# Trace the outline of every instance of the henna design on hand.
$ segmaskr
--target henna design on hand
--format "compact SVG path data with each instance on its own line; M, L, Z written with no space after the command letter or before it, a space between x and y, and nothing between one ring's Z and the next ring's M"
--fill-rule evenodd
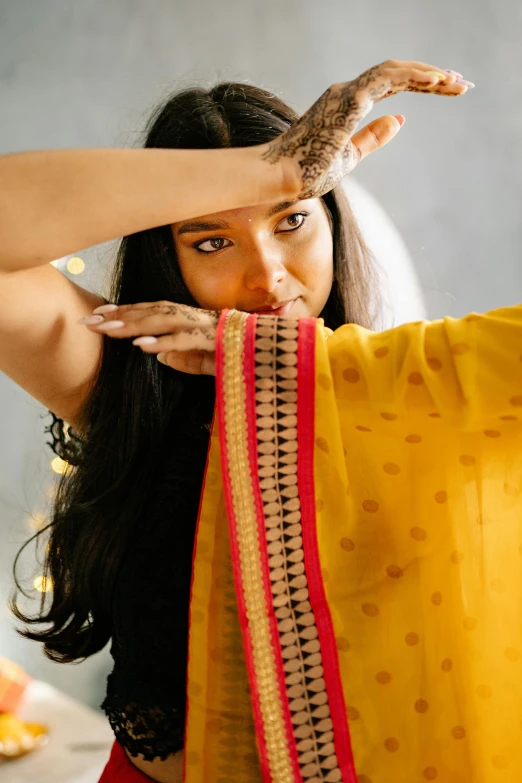
M211 310L207 310L186 305L178 304L171 304L169 305L154 305L150 307L153 309L158 310L167 315L181 315L188 320L198 324L203 317L205 321L210 318L212 324L217 325L220 315L220 311Z
M333 85L327 89L313 105L294 125L268 145L262 158L273 165L285 157L295 159L301 170L302 189L296 198L303 199L321 196L330 190L359 163L361 154L350 138L361 120L370 112L376 102L399 92L408 91L433 94L452 95L447 89L441 89L428 74L425 82L413 77L413 70L420 70L408 64L395 61L387 61L368 70L352 81Z
M215 329L207 327L196 327L185 333L191 336L196 336L200 335L210 342L214 341L216 334Z

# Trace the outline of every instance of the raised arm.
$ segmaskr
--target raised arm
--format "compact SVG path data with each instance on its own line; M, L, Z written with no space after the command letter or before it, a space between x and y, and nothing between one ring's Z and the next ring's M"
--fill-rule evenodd
M289 196L292 188L285 180L286 164L271 165L261 159L259 147L202 150L168 149L76 149L22 152L4 155L0 159L0 271L16 271L40 265L87 247L150 228L213 212L281 200Z
M367 155L383 146L395 136L401 125L401 120L389 115L377 119L354 134L357 125L371 110L375 102L404 90L452 96L462 95L472 84L457 78L461 75L418 62L390 60L365 72L352 81L332 85L297 122L270 143L242 148L202 149L81 149L34 151L8 154L0 157L0 271L11 272L33 267L96 244L147 229L210 213L277 201L294 200L323 195Z

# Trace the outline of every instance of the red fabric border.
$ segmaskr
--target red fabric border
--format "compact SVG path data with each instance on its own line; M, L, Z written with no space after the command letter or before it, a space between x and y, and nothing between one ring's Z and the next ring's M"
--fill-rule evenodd
M235 532L236 521L233 515L233 505L230 476L228 469L229 455L225 426L224 393L223 379L224 375L224 355L223 334L227 315L230 311L225 309L221 314L217 328L216 341L216 402L218 410L221 463L223 484L230 532L230 545L235 587L238 604L240 623L243 637L246 661L251 689L254 718L260 756L263 780L267 783L271 782L259 700L259 693L254 672L252 643L249 632L241 576L238 544ZM247 421L247 438L251 427L251 421ZM246 356L243 368L244 376L246 360Z
M340 673L332 619L328 607L321 572L318 546L316 521L314 466L315 424L315 347L317 319L301 318L299 322L298 355L298 483L301 505L303 546L310 601L316 620L323 662L324 677L333 724L335 750L344 783L358 783L351 746L350 735Z

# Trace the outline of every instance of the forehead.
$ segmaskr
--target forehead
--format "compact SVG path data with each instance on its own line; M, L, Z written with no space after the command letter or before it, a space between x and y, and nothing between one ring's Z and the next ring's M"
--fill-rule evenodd
M179 235L192 232L228 228L235 225L256 221L268 220L274 216L291 208L312 208L319 199L308 199L299 201L288 201L240 208L207 214L193 219L181 221L172 224L172 228L175 234Z

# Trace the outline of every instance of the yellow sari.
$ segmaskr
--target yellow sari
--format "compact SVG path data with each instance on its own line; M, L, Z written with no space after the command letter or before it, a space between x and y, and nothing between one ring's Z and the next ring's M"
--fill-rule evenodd
M459 318L410 323L378 334L349 323L332 333L317 319L286 319L225 310L220 320L217 344L217 400L196 536L191 600L184 780L188 783L318 782L409 783L436 780L442 783L520 783L522 769L522 305Z

